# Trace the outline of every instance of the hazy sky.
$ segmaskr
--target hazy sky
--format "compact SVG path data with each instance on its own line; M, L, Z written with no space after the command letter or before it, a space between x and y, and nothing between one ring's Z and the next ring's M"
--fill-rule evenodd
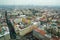
M0 0L0 5L60 5L60 0Z

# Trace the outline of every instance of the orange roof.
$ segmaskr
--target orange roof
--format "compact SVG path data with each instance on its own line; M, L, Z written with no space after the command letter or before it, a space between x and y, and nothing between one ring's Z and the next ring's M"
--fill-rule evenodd
M35 31L40 33L40 34L44 36L46 33L44 30L41 30L37 28L36 30L35 28Z

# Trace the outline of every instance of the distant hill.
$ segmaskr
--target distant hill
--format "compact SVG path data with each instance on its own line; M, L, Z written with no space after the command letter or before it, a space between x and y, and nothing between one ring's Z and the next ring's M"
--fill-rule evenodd
M6 9L11 8L13 9L14 8L21 8L19 9L28 8L56 8L60 9L60 6L40 6L28 5L0 5L0 8L6 8L4 9L8 8Z

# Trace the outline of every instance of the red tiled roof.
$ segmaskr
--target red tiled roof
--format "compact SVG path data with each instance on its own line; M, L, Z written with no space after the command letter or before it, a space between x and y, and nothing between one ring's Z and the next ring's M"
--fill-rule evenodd
M37 28L36 30L35 28L35 31L40 33L40 34L44 36L46 33L44 30L41 30Z

